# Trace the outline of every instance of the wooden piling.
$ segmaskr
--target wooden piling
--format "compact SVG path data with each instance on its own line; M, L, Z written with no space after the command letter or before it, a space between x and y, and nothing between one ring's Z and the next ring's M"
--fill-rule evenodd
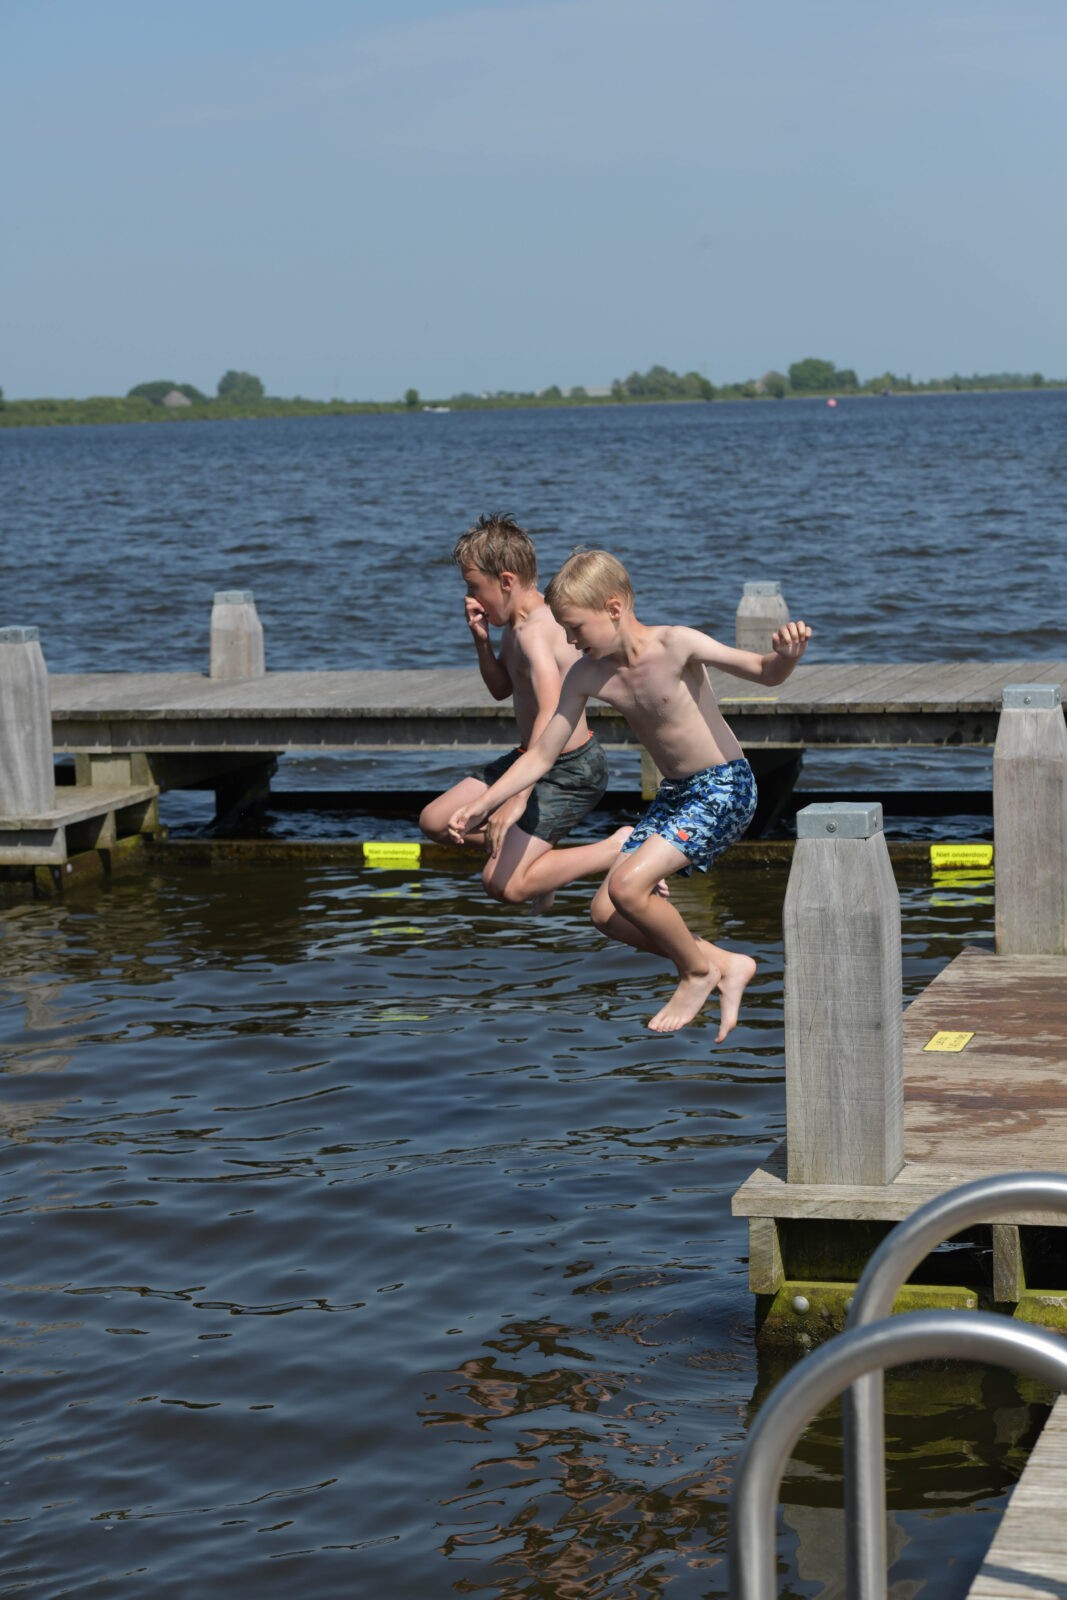
M880 804L814 804L797 813L797 840L784 906L786 1094L788 1183L887 1184L903 1165L903 1063L902 984L899 898L886 846Z
M737 609L735 623L735 642L737 647L766 655L771 649L771 638L775 630L789 620L788 607L777 582L757 581L744 583L742 598Z
M245 679L265 676L263 630L256 611L252 590L216 591L213 602L210 633L210 678L215 679Z
M47 669L39 643L38 628L32 627L0 627L0 816L16 816L46 811L53 806L55 793L53 740Z
M995 927L997 954L1067 954L1067 732L1058 684L1018 684L1005 687L994 751L993 803L995 848Z

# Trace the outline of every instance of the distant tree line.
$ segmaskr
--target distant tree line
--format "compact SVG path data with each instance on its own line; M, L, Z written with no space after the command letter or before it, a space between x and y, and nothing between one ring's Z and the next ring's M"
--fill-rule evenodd
M655 365L644 374L633 372L625 379L614 381L611 386L612 398L617 400L628 399L648 400L657 399L712 400L716 390L709 380L694 370L680 376L662 365Z
M698 401L842 395L1038 388L1048 385L1062 386L1065 380L1047 380L1040 374L975 374L968 378L954 376L917 382L888 371L862 382L853 368L840 368L832 361L812 356L791 364L785 373L773 370L758 378L718 385L694 370L681 375L662 365L653 365L646 373L632 372L627 378L614 380L606 393L590 394L583 386L564 390L556 384L540 391L499 391L477 395L467 392L451 397L450 403L454 408L540 406L642 402Z
M467 392L424 403L417 388L409 387L399 399L388 401L317 401L298 396L287 398L267 395L262 380L254 374L229 368L219 380L212 398L190 383L153 380L137 384L124 397L100 396L77 400L6 400L0 387L0 426L208 419L243 416L289 416L402 412L412 415L425 410L556 406L799 398L821 395L864 395L1056 388L1067 387L1067 379L1048 379L1040 373L976 374L918 381L887 371L861 382L854 370L821 358L807 357L790 365L785 373L771 370L759 378L717 386L697 371L679 374L660 364L614 381L609 388L591 392L580 386L564 390L555 384L541 391Z

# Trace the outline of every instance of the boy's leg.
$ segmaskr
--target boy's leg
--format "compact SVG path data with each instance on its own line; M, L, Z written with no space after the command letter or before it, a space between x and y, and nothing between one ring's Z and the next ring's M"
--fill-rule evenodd
M422 832L437 842L451 842L447 829L448 822L458 808L475 803L486 791L488 786L484 781L473 776L468 776L426 805L420 814L419 825ZM484 843L484 831L478 831L467 834L463 843L480 845Z
M500 852L488 862L483 872L483 884L493 897L512 903L530 901L536 910L547 909L556 890L582 876L603 873L612 866L624 841L632 830L627 827L621 828L605 838L588 844L555 848L550 842L527 833L516 823L507 831Z
M687 865L687 857L661 837L653 834L634 852L621 856L592 901L593 920L601 930L632 947L664 957L676 967L680 981L670 1000L648 1023L649 1028L660 1033L678 1031L697 1015L713 989L721 994L720 1028L715 1042L721 1042L736 1024L741 996L757 967L751 957L725 950L691 933L670 900L656 891L658 882Z
M581 822L606 791L609 770L604 752L595 737L590 737L580 748L562 754L534 788L525 814L508 830L499 855L488 864L483 877L488 893L511 902L527 901L537 911L547 910L558 888L584 875L604 873L613 863L623 842L633 829L623 828L594 843L561 848L552 844Z

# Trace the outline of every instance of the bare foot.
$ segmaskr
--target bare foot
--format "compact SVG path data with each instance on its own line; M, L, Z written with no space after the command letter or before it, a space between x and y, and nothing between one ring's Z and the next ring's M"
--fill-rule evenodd
M545 912L553 905L555 898L555 890L550 890L531 897L526 901L526 906L530 914L540 914Z
M670 900L670 892L669 885L666 879L660 879L654 887L652 892L657 895Z
M741 996L756 971L755 959L742 954L730 952L718 985L720 997L720 1026L715 1043L722 1042L737 1023Z
M707 969L702 973L683 976L670 1000L648 1023L649 1030L665 1033L677 1031L688 1024L700 1011L711 992L725 980L725 974L710 956L710 947L705 940L699 938L697 942L708 961ZM739 987L735 1007L735 1019L741 991Z

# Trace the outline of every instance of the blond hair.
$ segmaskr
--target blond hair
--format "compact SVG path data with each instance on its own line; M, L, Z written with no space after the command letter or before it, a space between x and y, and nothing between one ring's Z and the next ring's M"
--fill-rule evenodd
M590 610L602 610L612 596L618 596L628 608L633 608L634 594L630 578L623 564L607 551L578 549L563 563L546 588L545 599L556 616L564 605L571 605Z
M452 553L452 560L461 567L472 566L488 576L499 579L504 572L513 573L525 587L534 587L537 581L536 553L530 537L517 523L512 514L503 512L483 515L457 540Z

